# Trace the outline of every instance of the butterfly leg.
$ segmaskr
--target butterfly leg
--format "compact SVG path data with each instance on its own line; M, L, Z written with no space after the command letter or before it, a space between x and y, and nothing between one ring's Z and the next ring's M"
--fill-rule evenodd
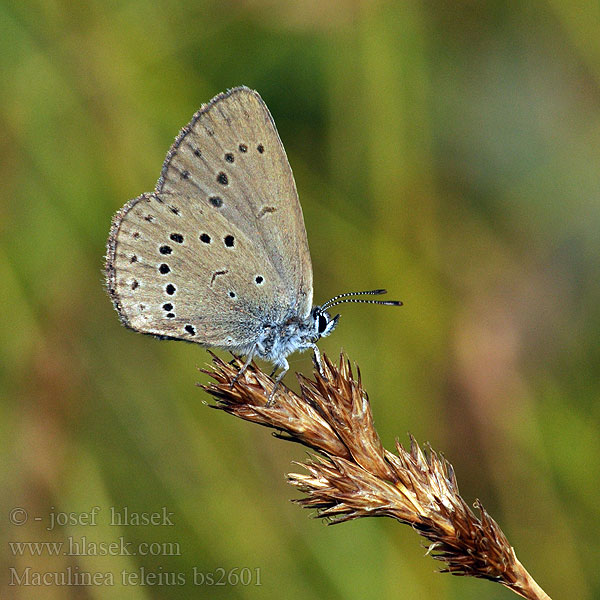
M273 404L274 395L281 381L285 375L289 370L289 364L286 358L281 358L277 366L273 372L271 378L275 373L278 367L281 367L281 371L275 380L275 384L273 389L269 395L268 401L266 406L269 407Z
M314 352L314 358L319 370L320 374L324 376L324 373L322 365L320 352L316 344L315 345L314 343L310 345Z
M234 385L239 379L251 363L255 353L256 344L248 354L246 360L241 368L231 381L230 388L233 388Z

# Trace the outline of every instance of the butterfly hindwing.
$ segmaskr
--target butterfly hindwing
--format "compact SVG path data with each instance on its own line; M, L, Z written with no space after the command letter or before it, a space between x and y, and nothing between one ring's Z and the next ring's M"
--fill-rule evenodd
M261 306L267 306L269 297L282 295L282 285L274 268L252 253L252 242L245 233L218 214L206 220L203 208L185 196L146 194L130 202L115 217L109 245L107 268L109 290L123 322L133 330L165 337L190 340L208 346L217 346L242 349L251 346L258 336L264 321L272 317L268 312L262 312Z

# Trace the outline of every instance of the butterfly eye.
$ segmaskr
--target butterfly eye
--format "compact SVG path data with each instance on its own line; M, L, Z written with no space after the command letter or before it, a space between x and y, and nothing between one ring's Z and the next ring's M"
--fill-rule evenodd
M328 319L322 314L320 314L318 318L318 333L321 334L324 332L327 327L328 323Z

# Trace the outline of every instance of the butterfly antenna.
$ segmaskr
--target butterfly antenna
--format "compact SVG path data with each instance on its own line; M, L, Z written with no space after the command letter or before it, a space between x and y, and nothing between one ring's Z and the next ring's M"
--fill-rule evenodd
M401 306L404 304L400 301L392 301L370 300L354 298L350 298L353 296L366 295L379 295L387 293L387 290L383 289L376 289L367 291L351 292L340 294L329 300L322 305L322 310L326 310L330 307L345 303L352 303L375 304L393 306Z

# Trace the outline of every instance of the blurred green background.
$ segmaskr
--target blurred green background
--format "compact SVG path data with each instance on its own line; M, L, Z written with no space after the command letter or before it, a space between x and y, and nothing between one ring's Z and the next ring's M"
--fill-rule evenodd
M366 519L329 528L289 501L296 493L283 479L305 455L304 449L273 439L267 431L206 407L207 395L194 386L209 356L199 347L137 335L121 327L103 287L103 252L112 216L127 200L153 188L171 140L203 102L232 86L244 84L259 90L272 112L296 176L312 253L317 303L343 291L386 286L404 308L346 306L338 330L319 346L335 358L342 347L360 366L380 434L387 448L409 431L452 461L466 501L479 498L504 530L523 564L553 598L599 598L600 348L600 6L597 1L484 2L230 1L0 1L1 246L0 379L2 598L377 598L460 599L517 597L495 584L437 574L416 533L390 520ZM180 551L144 556L18 556L8 542L82 540L90 542L177 543ZM9 586L9 567L20 572L95 571L115 573L115 586ZM173 526L108 526L109 508L173 512ZM193 567L200 573L218 573L260 569L260 585L193 586ZM121 585L121 571L140 575L181 572L187 585ZM86 513L100 506L97 525L50 526L50 513ZM22 526L10 525L9 510L25 508L30 519ZM311 372L310 355L292 356L292 370Z

